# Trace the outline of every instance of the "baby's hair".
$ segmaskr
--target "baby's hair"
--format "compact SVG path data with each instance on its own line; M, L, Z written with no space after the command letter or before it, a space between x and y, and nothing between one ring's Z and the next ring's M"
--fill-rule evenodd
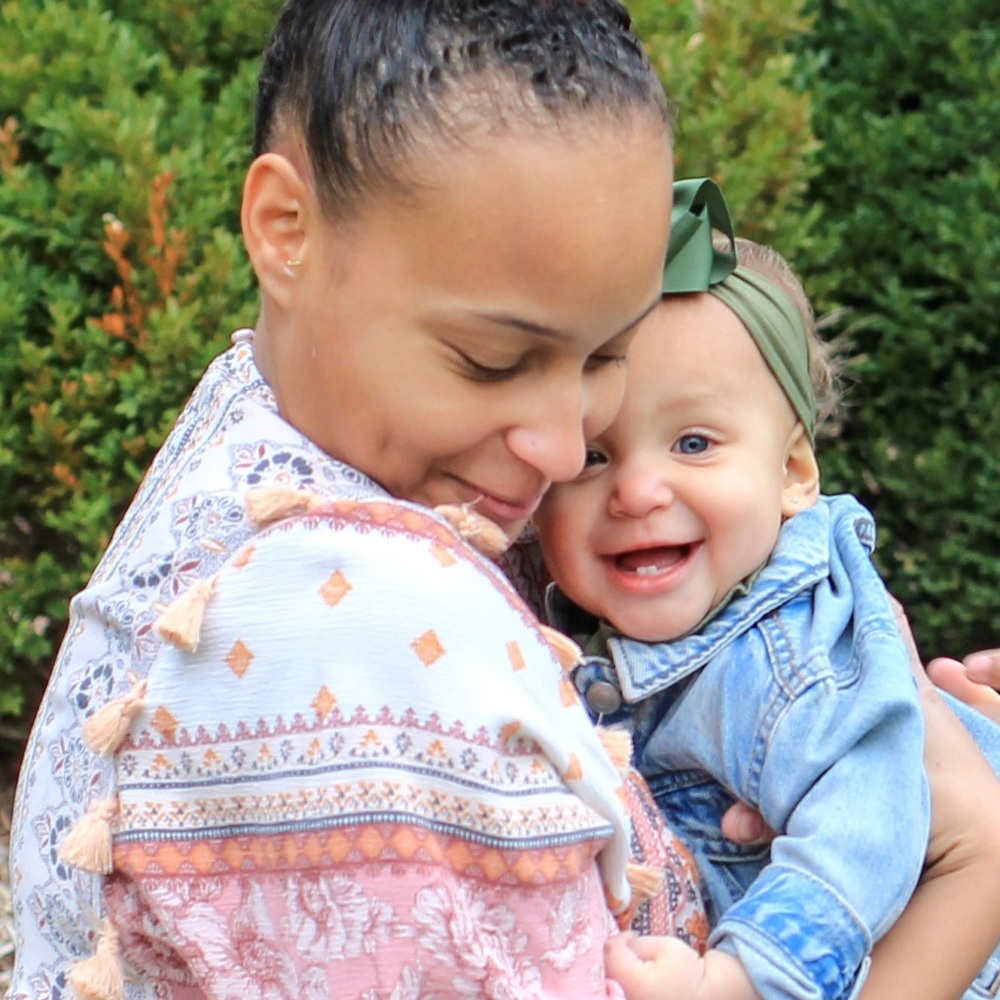
M817 437L833 428L841 406L842 383L841 379L842 361L827 342L822 339L818 331L813 309L801 282L787 261L774 249L743 238L736 238L735 243L739 264L762 275L773 282L787 294L801 315L808 339L809 374L816 400L817 414ZM728 240L717 239L713 241L722 249L728 249Z
M518 125L561 125L583 120L627 121L639 111L669 127L670 112L660 84L632 30L629 14L617 0L286 0L263 58L258 87L254 148L255 157L289 139L304 146L319 200L328 214L348 215L364 195L380 189L406 194L416 182L406 170L415 152L460 145L476 129L494 131Z

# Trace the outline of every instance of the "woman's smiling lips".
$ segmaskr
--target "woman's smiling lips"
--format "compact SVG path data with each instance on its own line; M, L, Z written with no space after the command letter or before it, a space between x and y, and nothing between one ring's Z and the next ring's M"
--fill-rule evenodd
M513 499L496 495L476 485L455 477L455 481L468 496L463 502L468 504L478 513L500 524L515 522L526 521L532 516L542 500L544 491L540 491L526 499Z

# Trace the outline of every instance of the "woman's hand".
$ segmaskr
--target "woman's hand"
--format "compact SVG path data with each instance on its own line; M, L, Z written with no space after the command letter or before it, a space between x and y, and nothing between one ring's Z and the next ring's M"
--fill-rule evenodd
M1000 939L1000 841L994 832L1000 828L1000 782L963 725L944 702L921 666L904 613L896 607L903 635L908 639L926 725L925 762L931 793L931 833L925 870L914 896L902 915L876 947L871 972L861 994L861 1000L936 1000L948 996L959 996L974 979ZM954 667L937 667L935 674L956 671Z
M1000 653L1000 649L993 649L971 654L961 661L950 658L936 658L927 665L927 674L934 684L991 718L1000 725Z
M930 785L932 825L926 867L915 895L896 924L876 946L871 973L861 994L862 1000L938 1000L946 996L959 996L975 977L1000 939L1000 842L994 833L1000 826L1000 783L964 727L943 701L935 687L924 676L919 684L926 725L925 762Z

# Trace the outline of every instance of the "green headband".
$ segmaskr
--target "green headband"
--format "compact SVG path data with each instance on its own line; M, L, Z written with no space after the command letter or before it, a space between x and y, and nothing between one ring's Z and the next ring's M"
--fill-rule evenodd
M671 234L662 286L664 295L703 292L711 294L730 308L746 327L812 441L815 433L816 401L809 374L808 335L800 312L784 290L754 270L738 264L731 218L721 190L711 179L702 178L675 182ZM729 240L730 250L719 250L712 243L712 229L721 231Z

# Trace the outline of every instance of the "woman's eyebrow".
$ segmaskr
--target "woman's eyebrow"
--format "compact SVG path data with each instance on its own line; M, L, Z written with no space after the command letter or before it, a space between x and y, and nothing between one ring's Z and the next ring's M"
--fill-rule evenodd
M507 326L543 338L558 340L568 340L573 337L571 333L525 319L514 315L503 313L489 313L475 312L471 314L476 318L493 324ZM615 333L608 337L609 341L638 325L659 303L662 295L658 293L651 303L637 316Z

